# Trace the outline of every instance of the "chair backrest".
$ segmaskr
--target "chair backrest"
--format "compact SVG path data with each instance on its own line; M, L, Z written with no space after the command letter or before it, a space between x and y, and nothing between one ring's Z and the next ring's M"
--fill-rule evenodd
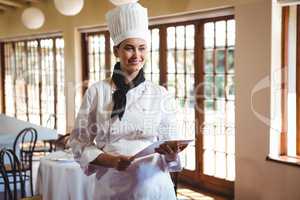
M60 137L55 141L55 150L63 150L67 148L68 146L68 142L70 138L70 133L66 133L65 135L58 136Z
M31 169L32 164L32 160L33 152L34 151L37 139L37 133L36 129L29 127L31 128L26 128L21 131L17 136L14 142L13 149L14 153L18 156L19 156L19 159L23 167L25 166L29 166Z
M0 154L0 170L1 178L3 179L5 190L4 194L4 198L10 200L17 200L17 199L25 197L25 185L22 173L20 169L21 169L21 164L18 158L12 149L5 149L1 149ZM14 184L9 184L12 183Z
M48 128L53 129L55 128L55 121L56 115L53 113L49 115L47 121L46 120L46 125L44 125Z

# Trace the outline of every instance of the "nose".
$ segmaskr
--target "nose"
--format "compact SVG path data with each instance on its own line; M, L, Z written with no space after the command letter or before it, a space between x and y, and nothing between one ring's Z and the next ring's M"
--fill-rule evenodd
M140 54L139 50L137 49L139 48L134 48L133 55L134 58L137 58Z

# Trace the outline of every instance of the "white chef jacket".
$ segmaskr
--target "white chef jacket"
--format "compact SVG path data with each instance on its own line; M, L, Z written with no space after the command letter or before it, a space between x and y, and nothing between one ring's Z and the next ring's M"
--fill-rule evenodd
M100 154L104 152L130 156L134 155L142 149L155 141L169 139L180 139L177 129L176 112L175 100L169 96L165 88L154 84L149 81L145 81L129 91L126 95L127 102L124 114L121 120L117 116L111 119L111 114L113 106L112 95L114 91L111 79L95 83L87 90L84 96L83 101L76 119L75 127L71 135L70 142L75 158L84 170L87 175L96 173L97 182L96 180L94 199L99 200L176 200L172 182L170 178L169 172L181 170L179 155L175 161L167 162L163 155L156 154L135 160L132 163L125 171L119 171L115 169L89 164Z

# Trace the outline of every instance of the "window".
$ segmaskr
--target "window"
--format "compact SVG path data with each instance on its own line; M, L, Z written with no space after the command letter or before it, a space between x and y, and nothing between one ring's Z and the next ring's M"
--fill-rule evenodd
M150 28L151 36L151 40L149 44L149 57L144 69L146 78L165 87L174 97L178 105L179 116L181 123L179 128L187 137L195 139L195 142L186 149L181 155L184 167L184 171L180 174L180 178L197 184L205 181L208 188L217 190L231 195L233 194L233 182L235 178L235 135L234 131L235 125L235 100L234 81L235 21L232 16L204 19L177 23L152 25ZM102 45L97 52L104 48L107 55L106 58L111 59L112 44L107 42L102 42ZM91 60L90 51L85 51L83 60L87 59ZM83 35L97 35L106 34L106 32L97 32L93 33L83 33ZM93 62L89 62L87 68L93 69L95 66L90 66ZM97 78L101 78L101 73L97 73ZM85 42L91 42L91 40L85 39ZM106 68L111 69L110 64ZM87 47L92 44L86 44ZM110 41L106 37L105 40ZM113 63L116 61L109 61Z
M87 83L87 85L84 85L82 89L83 95L88 85L89 86L98 81L103 80L111 76L112 71L114 67L110 63L115 63L116 59L113 53L113 48L111 48L113 43L110 38L108 31L101 31L103 32L82 33L82 40L83 52L82 50L83 56L83 74L82 78L83 82ZM79 107L78 105L75 107Z
M280 94L274 93L272 98L277 98L280 103L274 104L272 111L273 117L277 112L280 117L273 121L271 133L270 152L269 159L293 164L297 165L299 163L300 155L300 99L299 90L300 92L300 6L293 5L295 6L286 6L282 8L282 29L281 33L282 38L281 45L281 68L280 73L276 73L272 78L277 82L275 84L280 83Z
M159 29L155 28L150 30L151 38L150 42L149 53L148 55L149 57L144 68L145 76L147 80L151 80L153 82L157 84L159 84L160 78L159 59L159 53L160 49L159 44L160 44L159 35Z
M195 25L191 24L187 25L183 25L173 26L166 27L167 33L166 35L167 39L167 45L166 49L167 53L167 63L166 86L170 94L174 96L179 106L179 120L183 122L182 126L179 130L183 130L184 135L188 138L195 138L195 97L194 93L195 81L194 56L195 52L194 48L195 34ZM191 144L188 147L182 155L182 160L186 169L192 170L196 170L195 143Z
M3 51L1 58L4 69L1 73L2 73L4 89L3 96L3 109L5 114L23 120L39 125L46 126L57 129L59 133L65 133L66 125L65 103L64 86L64 53L63 55L64 42L61 37L52 37L50 38L36 39L21 41L5 42L0 44ZM50 121L52 117L55 119Z
M203 144L203 164L204 162L203 170L204 174L213 176L229 180L234 180L235 176L234 157L235 150L234 119L234 77L234 44L235 24L234 20L220 20L220 21L204 23L204 48L203 52L204 60L204 70L202 74L204 78L204 103Z

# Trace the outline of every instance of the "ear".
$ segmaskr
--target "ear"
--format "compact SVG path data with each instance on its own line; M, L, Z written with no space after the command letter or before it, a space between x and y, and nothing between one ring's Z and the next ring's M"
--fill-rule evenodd
M118 58L119 57L119 53L118 52L119 48L117 46L113 46L113 52L116 58L117 57Z

